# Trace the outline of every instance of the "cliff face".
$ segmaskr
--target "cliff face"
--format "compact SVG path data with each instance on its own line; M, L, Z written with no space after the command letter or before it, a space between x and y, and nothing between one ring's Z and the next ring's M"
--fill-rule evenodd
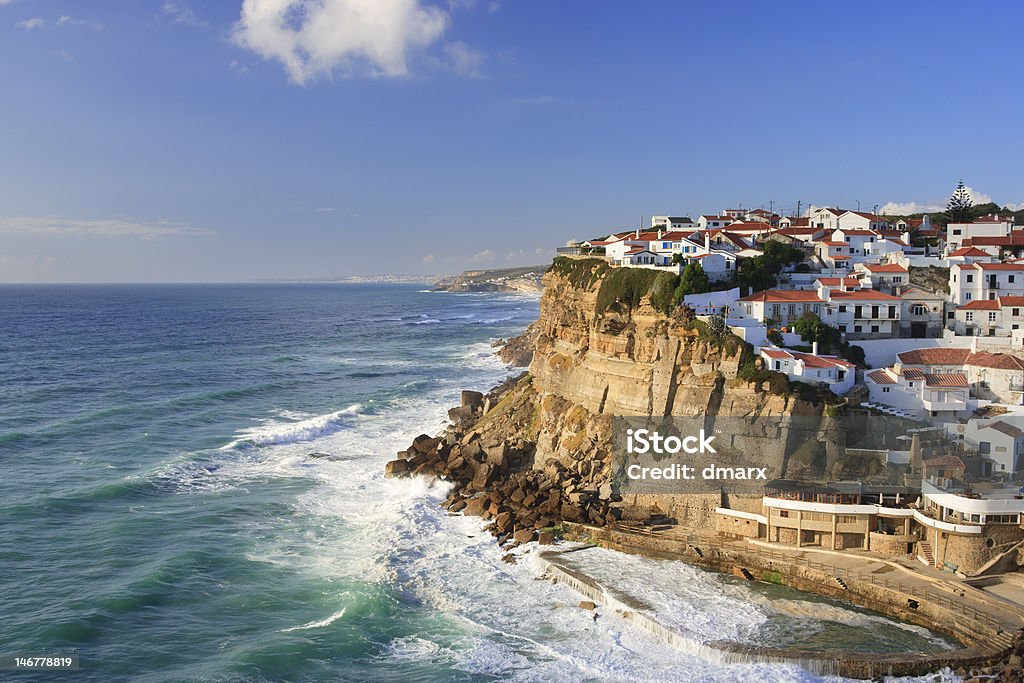
M824 405L800 400L788 392L772 393L765 381L749 382L736 377L750 350L732 336L715 341L695 326L655 310L646 296L635 306L615 303L599 313L598 298L603 278L574 278L553 270L545 274L539 319L533 326L535 345L529 375L480 400L471 397L449 413L454 424L439 443L423 440L428 447L403 452L407 463L393 463L392 473L436 474L458 483L448 507L494 518L497 535L525 532L564 519L601 525L617 519L644 518L660 512L697 525L705 524L722 496L640 495L625 500L612 488L612 417L642 415L775 417L791 415L821 415ZM779 473L797 474L796 467L767 452L758 455L763 463L772 460Z

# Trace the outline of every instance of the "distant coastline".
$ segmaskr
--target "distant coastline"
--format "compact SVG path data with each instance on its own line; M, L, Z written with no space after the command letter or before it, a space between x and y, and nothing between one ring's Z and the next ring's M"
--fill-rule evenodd
M462 292L517 292L540 293L543 289L541 279L549 266L546 265L495 269L468 270L456 275L420 275L386 274L340 276L322 276L298 278L279 278L262 280L259 282L274 283L311 284L315 283L332 284L421 284L430 286L437 291Z

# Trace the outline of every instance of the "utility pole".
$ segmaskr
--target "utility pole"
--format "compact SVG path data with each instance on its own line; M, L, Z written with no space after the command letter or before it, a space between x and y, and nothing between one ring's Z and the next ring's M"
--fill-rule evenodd
M773 214L774 213L773 209L774 205L774 200L770 200L769 203L769 214Z
M801 209L802 203L799 199L797 203L796 217L801 217Z
M857 200L857 210L859 213L861 206L860 208L861 203L860 200Z

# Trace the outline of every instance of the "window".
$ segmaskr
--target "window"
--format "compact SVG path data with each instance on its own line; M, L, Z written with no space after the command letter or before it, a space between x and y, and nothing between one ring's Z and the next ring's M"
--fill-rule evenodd
M955 312L954 311L950 311L948 312L947 313L947 319L951 319L950 320L954 319L955 316Z
M879 326L875 325L872 325L871 328L871 332L874 333L878 333L879 331Z
M952 232L953 235L960 235L962 234L962 230L960 229L954 229Z
M926 314L927 310L925 306L921 304L914 304L911 308L912 315L922 315Z
M965 314L965 320L968 322L973 322L973 311L967 311Z
M843 325L839 325L839 328L838 328L841 333L845 334L847 330L847 326L845 324Z
M1008 282L1010 283L1014 283L1015 281L1015 276L1013 275L1008 275Z
M882 388L882 392L885 393L889 393L890 391L890 387L887 386Z
M968 283L972 283L973 281L973 274L967 274L966 276L966 280L964 280Z
M990 323L994 323L996 320L997 316L997 312L993 311L988 313L988 319Z
M965 300L968 301L972 300L972 295L970 292L966 292L968 293L965 293Z
M1018 308L1013 308L1011 312L1012 316L1017 318L1020 314L1020 309Z
M862 326L858 325L855 325L854 330L855 333L860 333L862 330Z
M847 306L845 305L840 305L839 308L839 313L843 313L847 312Z

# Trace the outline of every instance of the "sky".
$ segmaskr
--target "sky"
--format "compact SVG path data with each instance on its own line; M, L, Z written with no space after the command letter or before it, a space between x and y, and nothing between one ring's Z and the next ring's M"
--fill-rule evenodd
M811 204L901 211L941 208L961 177L979 201L1024 205L1024 87L1020 35L1024 2L744 2L557 0L0 0L0 282L239 281L384 273L443 274L467 269L543 263L564 242L631 228L652 215L716 213L727 207L770 207L788 213Z

